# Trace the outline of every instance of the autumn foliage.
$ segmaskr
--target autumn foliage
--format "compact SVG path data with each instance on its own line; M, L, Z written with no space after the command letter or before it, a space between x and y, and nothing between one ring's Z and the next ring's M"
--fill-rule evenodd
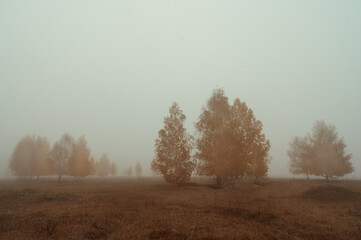
M158 133L158 137L155 141L155 155L151 164L152 171L162 174L166 181L178 185L187 182L195 170L197 174L216 178L218 185L227 180L243 177L250 178L252 183L254 179L266 176L271 159L269 155L270 142L262 131L264 126L261 121L256 119L253 110L237 98L230 104L228 99L223 90L218 88L214 90L206 105L203 109L195 125L197 132L196 138L188 134L184 124L186 116L175 101L169 109L169 115L164 118L163 127ZM106 176L116 174L117 170L115 163L110 161L105 152L97 162L92 156L84 135L77 140L68 134L64 134L51 148L48 141L45 137L26 136L19 141L14 150L9 162L9 167L13 174L22 180L40 176L57 175L59 182L63 176L84 177L91 175ZM290 173L299 174L321 176L326 178L343 176L354 171L351 161L352 155L345 153L346 144L343 139L338 137L335 126L327 124L323 121L318 121L314 126L311 133L303 137L295 137L290 143L290 149L288 153L290 160ZM142 169L138 161L134 170L138 178L142 173ZM132 176L133 170L131 166L123 173L128 176Z
M290 143L290 150L287 152L290 159L290 172L294 174L306 174L308 179L310 175L321 176L326 178L327 181L331 177L338 177L350 173L354 170L350 161L353 155L344 153L346 145L343 139L338 137L335 125L327 124L322 120L315 123L311 134L308 134L304 137L295 137Z
M53 146L53 148L50 147L48 140L44 137L34 137L26 136L20 140L14 150L9 162L9 169L20 179L29 179L35 176L39 177L42 176L57 175L59 182L63 176L84 177L96 174L100 176L104 176L117 173L115 164L110 162L106 154L103 154L99 162L96 162L90 154L90 150L87 145L87 141L83 135L76 142L73 137L68 134L64 134Z
M255 118L252 109L248 108L246 104L237 98L231 106L222 89L215 89L206 106L203 110L196 125L198 133L197 138L194 145L193 137L187 134L183 124L186 118L176 102L173 104L169 111L170 115L164 119L164 128L159 131L159 136L156 140L155 149L156 155L152 163L152 168L158 171L169 182L178 184L184 182L189 179L194 169L196 169L199 175L212 176L216 176L218 184L226 180L247 176L252 178L252 182L254 177L261 177L267 174L270 158L268 153L270 148L270 143L262 132L262 123ZM194 154L190 151L195 148Z
M37 176L52 175L52 170L49 163L50 159L50 153L51 149L48 140L44 137L34 137L26 136L19 141L10 159L9 167L14 173L17 177L22 179Z
M74 146L75 148L75 142L73 138L68 134L64 134L59 141L56 142L53 147L50 160L51 160L51 166L53 170L53 173L57 175L58 176L58 180L59 182L62 176L67 174L68 166L71 157L72 157Z
M95 171L96 175L104 177L105 176L110 175L108 174L114 175L115 170L115 166L113 162L112 164L109 159L107 154L105 153L103 153L103 154L98 162L95 162Z
M233 105L229 105L228 99L225 95L223 89L216 89L199 117L196 127L199 133L199 137L196 142L197 146L197 151L195 156L198 161L198 171L199 175L216 176L218 184L225 180L244 176L259 177L266 175L270 160L268 153L270 147L270 143L262 132L262 123L256 119L251 109L243 102L238 99L234 101Z
M164 118L164 127L158 133L159 137L155 141L155 152L156 154L152 162L152 169L162 174L165 180L174 184L183 184L189 179L193 171L195 165L191 156L192 144L192 138L186 131L183 125L186 118L179 106L175 101L169 110L169 116Z

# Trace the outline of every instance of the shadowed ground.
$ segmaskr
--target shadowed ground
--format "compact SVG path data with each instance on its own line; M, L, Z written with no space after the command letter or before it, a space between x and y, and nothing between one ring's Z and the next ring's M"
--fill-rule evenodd
M282 180L272 179L261 186L239 183L221 188L214 187L211 181L206 179L196 179L191 183L181 187L173 187L156 178L138 180L118 178L114 179L88 179L79 181L67 179L60 183L52 179L42 179L29 182L0 181L0 239L173 239L201 239L205 240L236 239L358 239L361 234L361 183L356 181L349 182L343 181L328 183L324 181Z

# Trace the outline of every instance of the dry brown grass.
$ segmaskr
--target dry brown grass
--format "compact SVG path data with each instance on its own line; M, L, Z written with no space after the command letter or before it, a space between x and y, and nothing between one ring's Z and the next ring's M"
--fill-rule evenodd
M361 183L343 181L328 183L324 181L282 180L272 179L262 186L241 183L216 189L208 180L195 179L193 184L180 187L173 187L158 179L128 180L120 178L116 179L90 179L78 181L68 180L58 183L54 180L44 180L28 182L0 181L0 239L167 239L197 239L201 240L240 239L361 239Z

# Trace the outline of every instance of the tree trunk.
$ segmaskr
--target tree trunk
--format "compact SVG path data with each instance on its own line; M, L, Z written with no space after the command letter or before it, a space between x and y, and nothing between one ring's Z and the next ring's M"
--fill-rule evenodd
M219 175L217 175L217 185L220 185L221 183L221 176Z
M60 174L58 177L58 182L60 182L61 178Z
M254 171L255 171L253 167L252 172L251 184L253 185L254 181Z
M39 177L41 176L37 176L37 180L39 180Z
M326 181L330 181L329 180L327 172L325 176L326 177Z
M309 180L309 175L310 174L306 173L307 177L308 182Z

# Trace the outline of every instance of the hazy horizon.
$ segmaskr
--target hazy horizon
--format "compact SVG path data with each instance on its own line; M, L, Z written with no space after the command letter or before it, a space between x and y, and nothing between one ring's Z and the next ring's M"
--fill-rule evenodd
M194 124L215 88L222 87L231 104L236 97L245 103L254 111L255 117L263 123L263 131L271 143L270 154L273 158L268 173L270 177L292 177L288 170L289 159L287 155L290 140L295 136L305 136L317 121L322 119L336 126L339 136L343 137L347 145L346 152L353 155L352 162L355 172L348 174L348 178L361 178L361 125L360 97L361 83L361 1L281 1L280 5L267 1L131 1L1 1L0 7L0 177L4 175L11 155L18 141L26 135L46 136L52 146L65 132L77 138L84 135L93 156L97 159L105 152L119 167L118 174L140 161L144 174L150 174L150 164L154 155L154 142L172 103L176 100L187 117L186 124L189 133L196 135Z

